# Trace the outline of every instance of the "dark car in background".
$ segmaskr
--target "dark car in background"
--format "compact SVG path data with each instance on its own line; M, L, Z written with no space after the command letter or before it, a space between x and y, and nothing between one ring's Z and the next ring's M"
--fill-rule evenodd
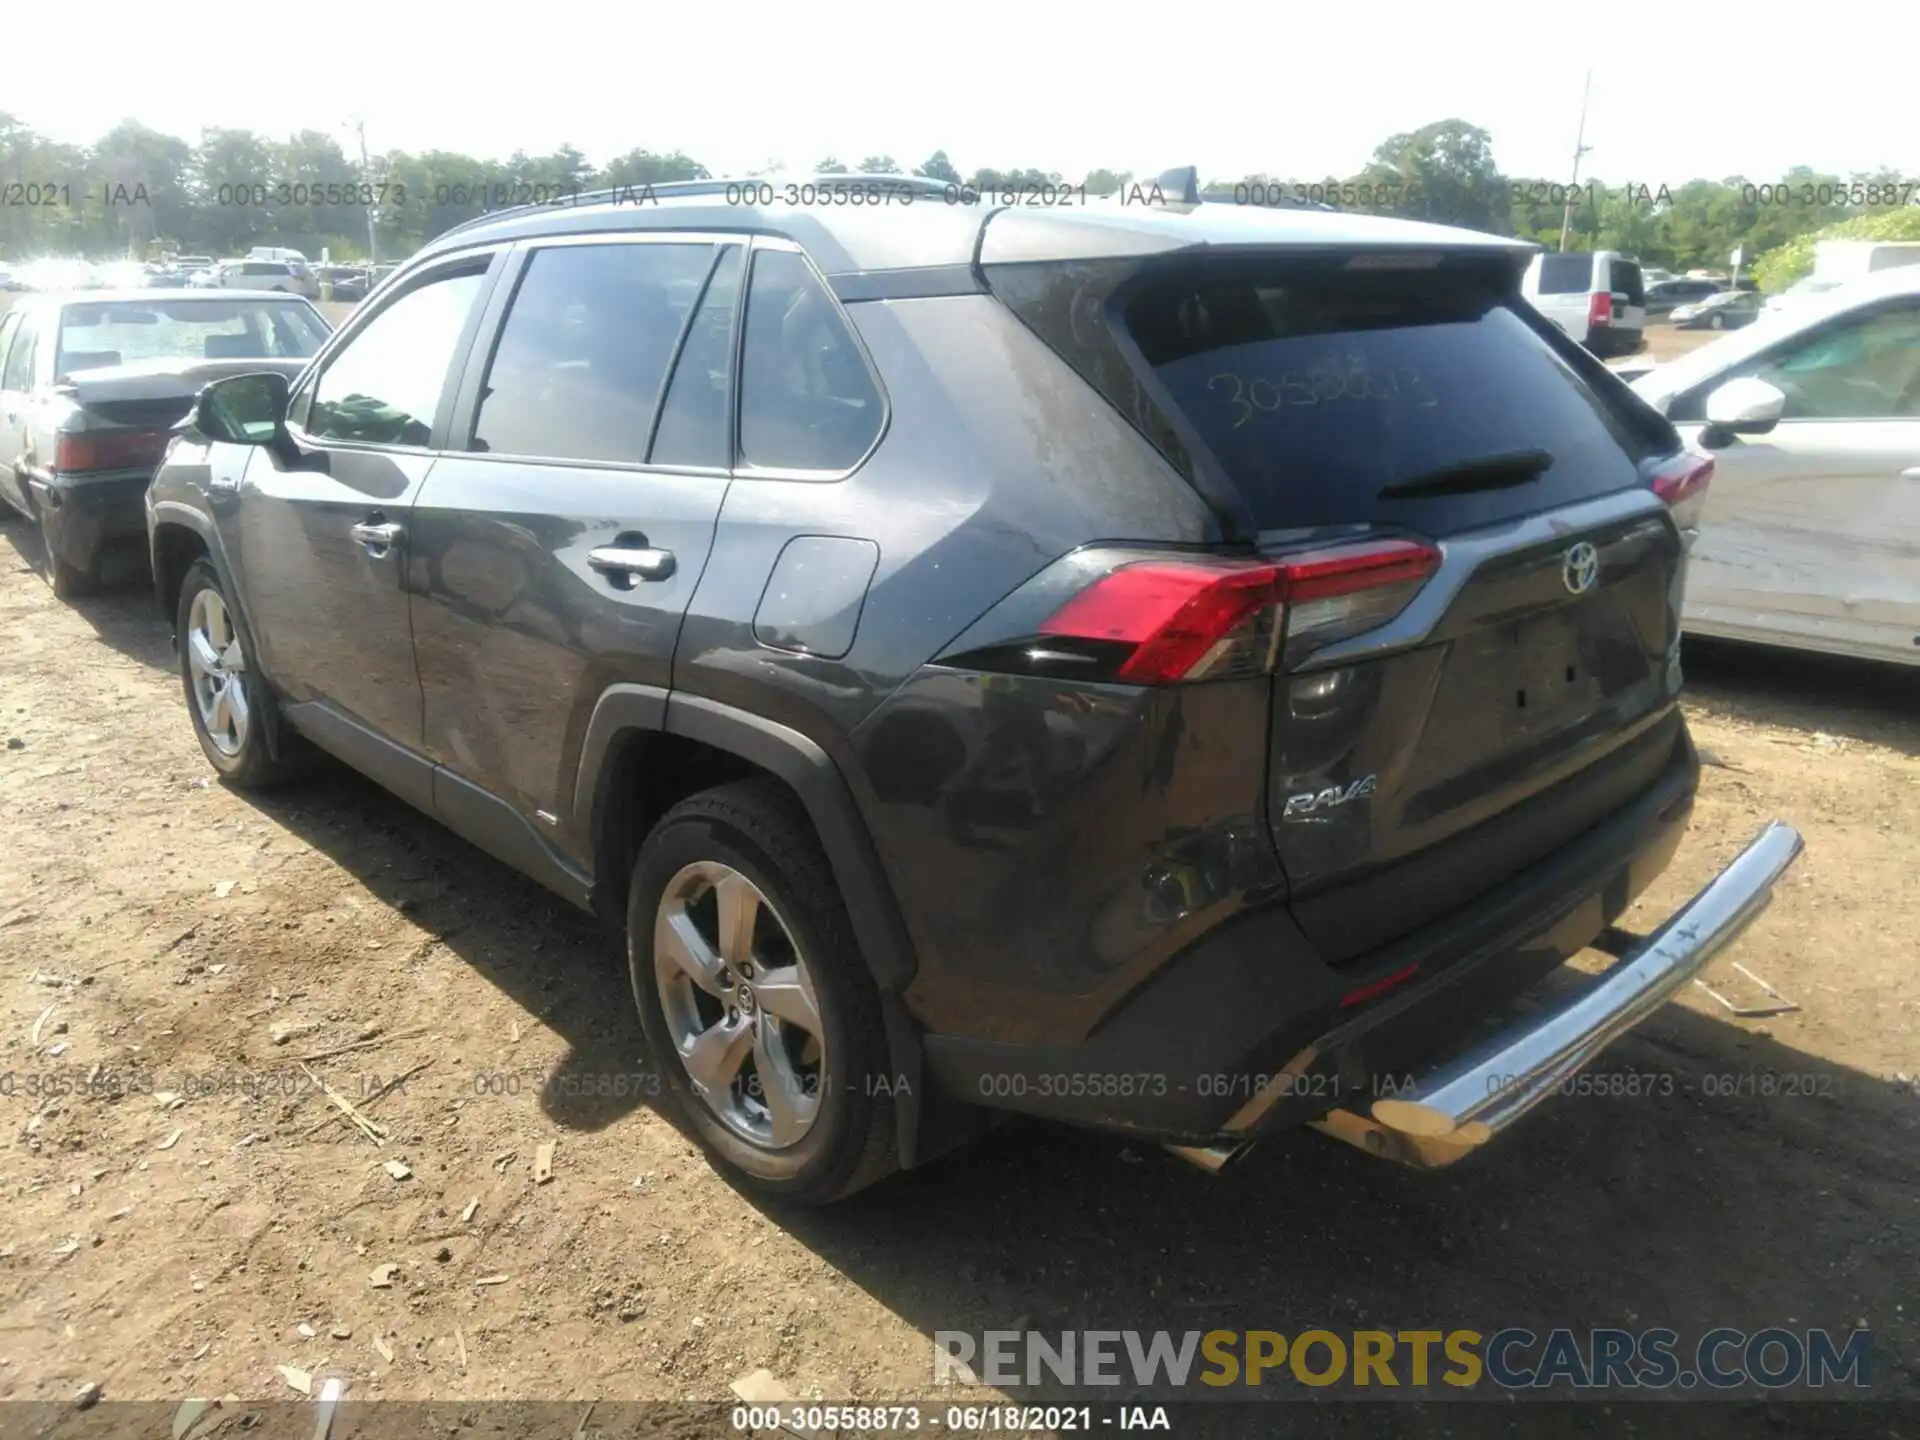
M1704 279L1680 277L1665 280L1646 286L1644 308L1648 318L1670 315L1677 307L1698 302L1719 293L1725 288L1720 282Z
M1757 291L1743 289L1718 292L1695 302L1678 307L1671 312L1671 319L1676 328L1723 330L1743 327L1758 319L1764 306L1764 299Z
M657 206L592 197L492 214L438 236L349 320L299 379L247 374L209 384L147 495L156 600L175 626L188 719L215 773L242 787L288 780L318 746L624 933L633 992L652 1054L690 1129L725 1171L761 1193L821 1203L940 1153L999 1112L1020 1111L1162 1142L1214 1170L1261 1138L1302 1123L1409 1164L1446 1165L1491 1140L1667 999L1753 921L1801 843L1772 824L1649 937L1616 926L1683 841L1700 772L1679 700L1683 564L1713 463L1521 296L1530 248L1476 233L1372 217L1203 203L1191 171L1161 177L1172 203L1047 210L951 202L946 186L899 176L833 179L925 203L829 209L730 203L725 181L656 186ZM1534 984L1588 946L1618 958L1580 991L1521 1009Z
M172 427L186 415L200 386L213 379L265 368L296 375L331 332L326 319L306 301L289 296L227 292L211 295L162 289L34 295L0 318L0 501L37 523L43 535L54 591L63 598L87 592L98 582L101 556L109 546L127 547L136 559L144 559L144 490L168 443Z

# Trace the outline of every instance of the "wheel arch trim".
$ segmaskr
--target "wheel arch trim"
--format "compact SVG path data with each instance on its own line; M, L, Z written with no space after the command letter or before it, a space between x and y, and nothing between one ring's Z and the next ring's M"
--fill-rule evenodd
M916 970L914 952L895 897L852 792L833 760L817 742L796 730L717 701L636 683L609 685L595 705L583 738L575 784L573 826L591 847L599 834L598 820L610 797L608 757L619 738L635 730L683 737L728 752L783 780L798 796L820 840L846 906L861 955L878 988L895 1084L895 1118L900 1164L907 1169L956 1143L963 1127L935 1106L935 1134L923 1135L926 1075L919 1032L901 995Z
M598 821L607 802L608 756L620 736L636 730L679 736L725 751L781 779L796 792L820 840L845 902L865 960L883 994L898 994L913 977L917 965L899 907L850 788L826 750L802 732L716 701L646 685L616 684L608 687L595 704L582 741L573 802L573 830L590 845L599 834Z

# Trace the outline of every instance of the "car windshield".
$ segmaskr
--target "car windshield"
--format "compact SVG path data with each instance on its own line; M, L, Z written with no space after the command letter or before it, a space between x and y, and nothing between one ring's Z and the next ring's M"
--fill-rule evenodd
M56 373L157 360L237 358L306 358L316 353L329 332L315 311L299 301L179 300L76 303L63 308L56 354Z

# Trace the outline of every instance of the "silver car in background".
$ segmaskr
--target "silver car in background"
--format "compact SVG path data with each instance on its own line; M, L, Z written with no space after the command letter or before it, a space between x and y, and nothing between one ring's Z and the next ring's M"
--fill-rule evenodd
M1672 421L1685 439L1715 455L1716 465L1692 549L1684 614L1686 632L1920 666L1920 267L1904 267L1845 284L1784 312L1766 312L1753 324L1632 380L1633 389Z

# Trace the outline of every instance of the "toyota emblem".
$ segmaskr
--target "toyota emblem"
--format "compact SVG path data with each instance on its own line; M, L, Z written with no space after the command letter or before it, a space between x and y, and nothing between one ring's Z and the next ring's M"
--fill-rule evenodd
M1598 575L1599 559L1595 546L1584 541L1571 546L1564 554L1562 572L1563 582L1568 592L1574 595L1583 594L1593 587Z

